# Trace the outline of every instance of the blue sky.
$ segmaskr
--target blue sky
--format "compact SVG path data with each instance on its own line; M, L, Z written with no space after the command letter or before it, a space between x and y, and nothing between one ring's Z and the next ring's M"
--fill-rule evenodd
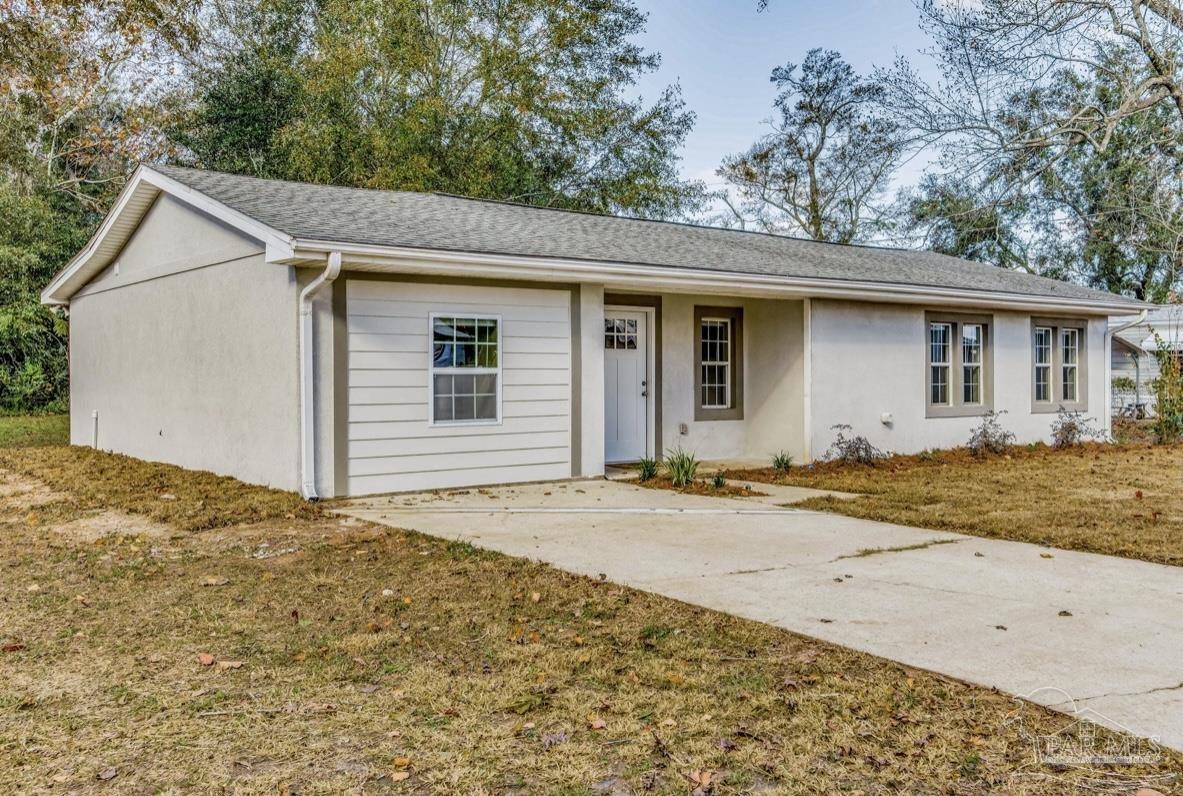
M647 99L655 97L664 86L678 81L688 105L699 117L682 154L683 176L718 184L713 172L725 155L742 151L769 129L765 122L771 115L775 88L768 80L772 68L789 61L799 63L810 48L837 49L858 72L866 74L874 67L890 65L897 53L915 59L917 51L929 43L918 25L918 13L911 0L834 0L819 2L800 0L772 0L765 11L757 12L757 0L637 0L639 7L649 14L647 31L639 42L648 49L662 54L662 69L644 79L639 89ZM923 165L919 159L900 170L896 183L913 183ZM925 72L923 58L916 65Z

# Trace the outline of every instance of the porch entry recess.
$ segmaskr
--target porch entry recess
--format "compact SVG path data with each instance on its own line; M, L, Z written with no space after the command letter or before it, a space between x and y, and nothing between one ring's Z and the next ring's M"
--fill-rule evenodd
M647 455L648 429L648 402L653 390L648 381L648 342L647 312L607 308L605 312L604 326L605 408L605 461L611 463L638 461Z

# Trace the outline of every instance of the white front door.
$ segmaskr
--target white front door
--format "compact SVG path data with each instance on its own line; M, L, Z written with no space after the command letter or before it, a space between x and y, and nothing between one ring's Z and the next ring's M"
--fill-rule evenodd
M639 460L647 455L647 423L649 386L647 382L647 347L646 312L605 309L605 436L606 440L605 461L610 462L625 462Z

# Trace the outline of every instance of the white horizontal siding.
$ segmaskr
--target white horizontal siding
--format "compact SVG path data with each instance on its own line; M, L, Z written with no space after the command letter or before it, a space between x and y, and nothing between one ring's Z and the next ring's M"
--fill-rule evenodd
M501 288L351 280L347 284L348 369L347 483L351 495L569 477L571 473L571 339L569 293L564 290ZM431 314L496 315L501 316L502 423L430 426L428 422L430 343L429 319Z

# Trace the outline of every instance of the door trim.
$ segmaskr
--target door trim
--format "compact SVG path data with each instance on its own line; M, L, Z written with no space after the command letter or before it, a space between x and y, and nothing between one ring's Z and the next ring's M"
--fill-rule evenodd
M604 307L605 318L612 311L641 313L645 315L646 330L645 337L645 360L646 380L649 387L645 410L646 425L645 456L651 458L660 458L659 449L660 434L658 425L660 416L660 390L659 349L660 331L658 327L660 312L660 308L645 304L617 302L618 296L612 296L613 302L609 302L606 295ZM606 459L606 464L614 464L625 463L620 461L610 461Z
M646 446L651 457L661 461L661 409L665 402L665 396L662 385L661 370L661 297L636 293L606 293L603 297L603 309L632 310L643 308L649 311L646 321L646 339L648 362L646 366L653 389L649 390L649 396L652 400L646 413L646 417L653 420L649 425L649 438L653 443L652 447ZM603 330L597 330L602 336Z

